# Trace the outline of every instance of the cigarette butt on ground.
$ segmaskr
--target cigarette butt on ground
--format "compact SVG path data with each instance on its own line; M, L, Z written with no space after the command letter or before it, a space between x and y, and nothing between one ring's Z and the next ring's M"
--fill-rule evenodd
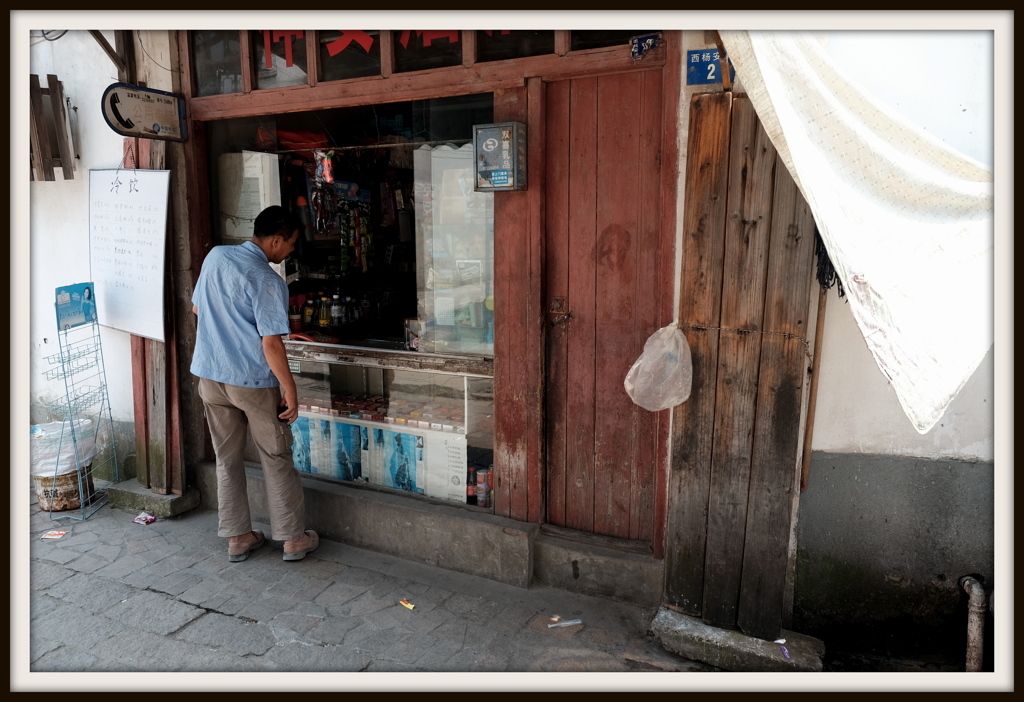
M548 624L548 628L559 627L564 627L577 625L582 624L582 620L578 619L569 620L559 621L554 623Z

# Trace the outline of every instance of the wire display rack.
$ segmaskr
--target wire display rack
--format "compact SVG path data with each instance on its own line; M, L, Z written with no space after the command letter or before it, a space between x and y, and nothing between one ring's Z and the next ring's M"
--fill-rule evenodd
M108 396L99 326L96 320L58 331L59 353L44 358L52 367L43 374L50 381L64 380L65 396L50 403L50 411L61 424L57 455L51 487L56 491L59 481L74 483L76 479L60 473L61 457L66 464L70 455L76 468L78 495L78 508L54 509L59 506L56 499L49 499L49 515L52 520L69 519L81 521L87 519L109 501L107 488L120 480L116 451L112 414ZM101 479L100 475L113 477L108 481Z

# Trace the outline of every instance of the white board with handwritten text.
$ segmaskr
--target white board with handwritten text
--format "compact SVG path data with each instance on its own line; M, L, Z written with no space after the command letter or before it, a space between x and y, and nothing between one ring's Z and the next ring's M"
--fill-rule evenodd
M90 255L91 279L96 284L97 320L101 325L164 342L164 308L165 246L170 170L121 169L90 170Z

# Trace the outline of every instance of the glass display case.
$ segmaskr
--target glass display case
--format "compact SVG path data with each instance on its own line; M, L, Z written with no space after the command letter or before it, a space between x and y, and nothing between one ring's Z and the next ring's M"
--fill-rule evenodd
M359 483L482 508L490 507L489 490L477 490L477 472L486 475L493 465L493 378L406 368L307 360L290 360L297 386L299 418L292 424L294 464L300 472L331 480Z
M473 145L420 147L413 153L414 173L415 233L417 245L417 266L418 318L410 321L416 323L420 350L428 352L476 354L490 356L493 352L493 193L474 191L474 159Z

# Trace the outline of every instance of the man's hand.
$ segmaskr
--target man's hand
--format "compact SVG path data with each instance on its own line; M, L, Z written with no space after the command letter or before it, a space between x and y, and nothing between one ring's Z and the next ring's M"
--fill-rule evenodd
M283 421L287 421L289 425L294 422L298 416L298 411L297 396L293 387L290 399L287 392L283 392L282 400L279 406L279 410L284 410L286 405L288 410L279 412L278 417Z
M282 396L281 405L287 405L287 410L279 413L279 418L292 424L298 416L297 390L289 366L286 352L281 336L277 335L262 337L263 350L270 369L278 380L281 388Z

